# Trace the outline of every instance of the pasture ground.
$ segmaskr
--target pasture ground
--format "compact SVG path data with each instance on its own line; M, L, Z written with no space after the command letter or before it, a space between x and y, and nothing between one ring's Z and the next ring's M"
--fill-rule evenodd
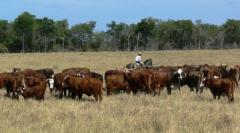
M229 105L226 98L214 101L209 90L205 90L201 96L194 93L190 93L189 88L183 87L181 91L175 90L171 96L167 96L165 88L160 96L153 96L142 94L133 95L121 94L108 97L104 95L102 103L93 103L93 97L85 97L83 101L77 101L69 99L64 99L60 100L50 95L48 90L44 101L40 102L33 100L24 101L21 97L19 101L4 97L5 89L0 90L0 133L36 132L45 133L55 133L94 132L120 132L124 133L137 132L145 132L149 133L160 132L178 132L176 133L195 132L199 133L206 132L240 132L240 93L238 89L235 92L235 102ZM59 73L62 69L70 67L88 67L92 70L103 74L106 70L120 68L133 61L137 52L87 52L83 53L58 53L36 54L0 54L0 72L11 71L13 67L28 68L52 68ZM191 51L171 51L143 52L143 58L152 58L154 65L172 65L195 64L240 64L240 50L206 50L200 51L195 50Z

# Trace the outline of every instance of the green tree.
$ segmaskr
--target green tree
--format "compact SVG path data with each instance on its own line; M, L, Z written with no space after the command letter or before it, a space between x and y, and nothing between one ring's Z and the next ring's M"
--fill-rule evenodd
M61 41L58 42L61 42L62 46L62 50L64 51L65 43L67 42L67 38L69 34L69 25L67 20L65 18L64 20L58 21L55 23L56 27L56 31L57 39Z
M24 12L18 16L14 21L14 30L17 36L18 37L16 42L19 43L20 43L20 39L22 42L22 49L21 47L23 54L25 51L25 47L27 51L30 51L32 48L32 37L34 26L35 16L27 12ZM18 46L20 46L19 44Z
M38 20L40 21L39 30L40 34L43 38L44 46L43 44L44 48L44 52L47 52L49 40L50 39L55 36L56 30L55 24L53 20L46 17L43 17L45 18Z
M93 35L96 23L95 21L90 21L90 22L78 24L74 25L71 29L72 30L70 30L73 41L73 43L76 45L73 47L77 48L80 48L81 50L86 51L89 47L92 42L93 38Z
M7 35L7 33L8 21L4 20L0 20L0 43L6 43L7 39L6 41Z
M225 32L225 43L231 44L236 43L238 43L239 45L240 41L240 20L238 20L228 19L223 25L223 29Z
M138 24L137 22L137 27L135 33L137 37L137 46L139 43L140 34L143 39L143 43L142 41L141 46L142 44L145 50L148 42L148 40L149 38L154 36L155 32L156 25L158 21L159 20L149 17L151 18L146 18L142 19Z

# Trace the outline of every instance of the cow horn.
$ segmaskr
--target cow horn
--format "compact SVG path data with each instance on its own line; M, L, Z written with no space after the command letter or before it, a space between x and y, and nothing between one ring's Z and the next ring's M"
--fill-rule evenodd
M68 77L69 79L69 75L66 75L64 78L65 81Z
M84 74L80 74L81 79L82 78L85 78L85 75Z

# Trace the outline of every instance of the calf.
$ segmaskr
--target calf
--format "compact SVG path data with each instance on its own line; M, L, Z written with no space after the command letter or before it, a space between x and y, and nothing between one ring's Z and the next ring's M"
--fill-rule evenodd
M31 87L27 87L25 86L22 88L21 88L18 90L20 93L24 98L25 99L32 98L34 97L38 100L44 100L44 98L46 87L46 82L42 82L42 84L40 85L36 85Z

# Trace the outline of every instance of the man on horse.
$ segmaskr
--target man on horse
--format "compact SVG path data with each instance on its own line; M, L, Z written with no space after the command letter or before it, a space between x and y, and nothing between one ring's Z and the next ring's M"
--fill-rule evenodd
M138 67L140 66L141 68L143 66L141 56L143 54L139 53L138 54L135 58L135 61Z

